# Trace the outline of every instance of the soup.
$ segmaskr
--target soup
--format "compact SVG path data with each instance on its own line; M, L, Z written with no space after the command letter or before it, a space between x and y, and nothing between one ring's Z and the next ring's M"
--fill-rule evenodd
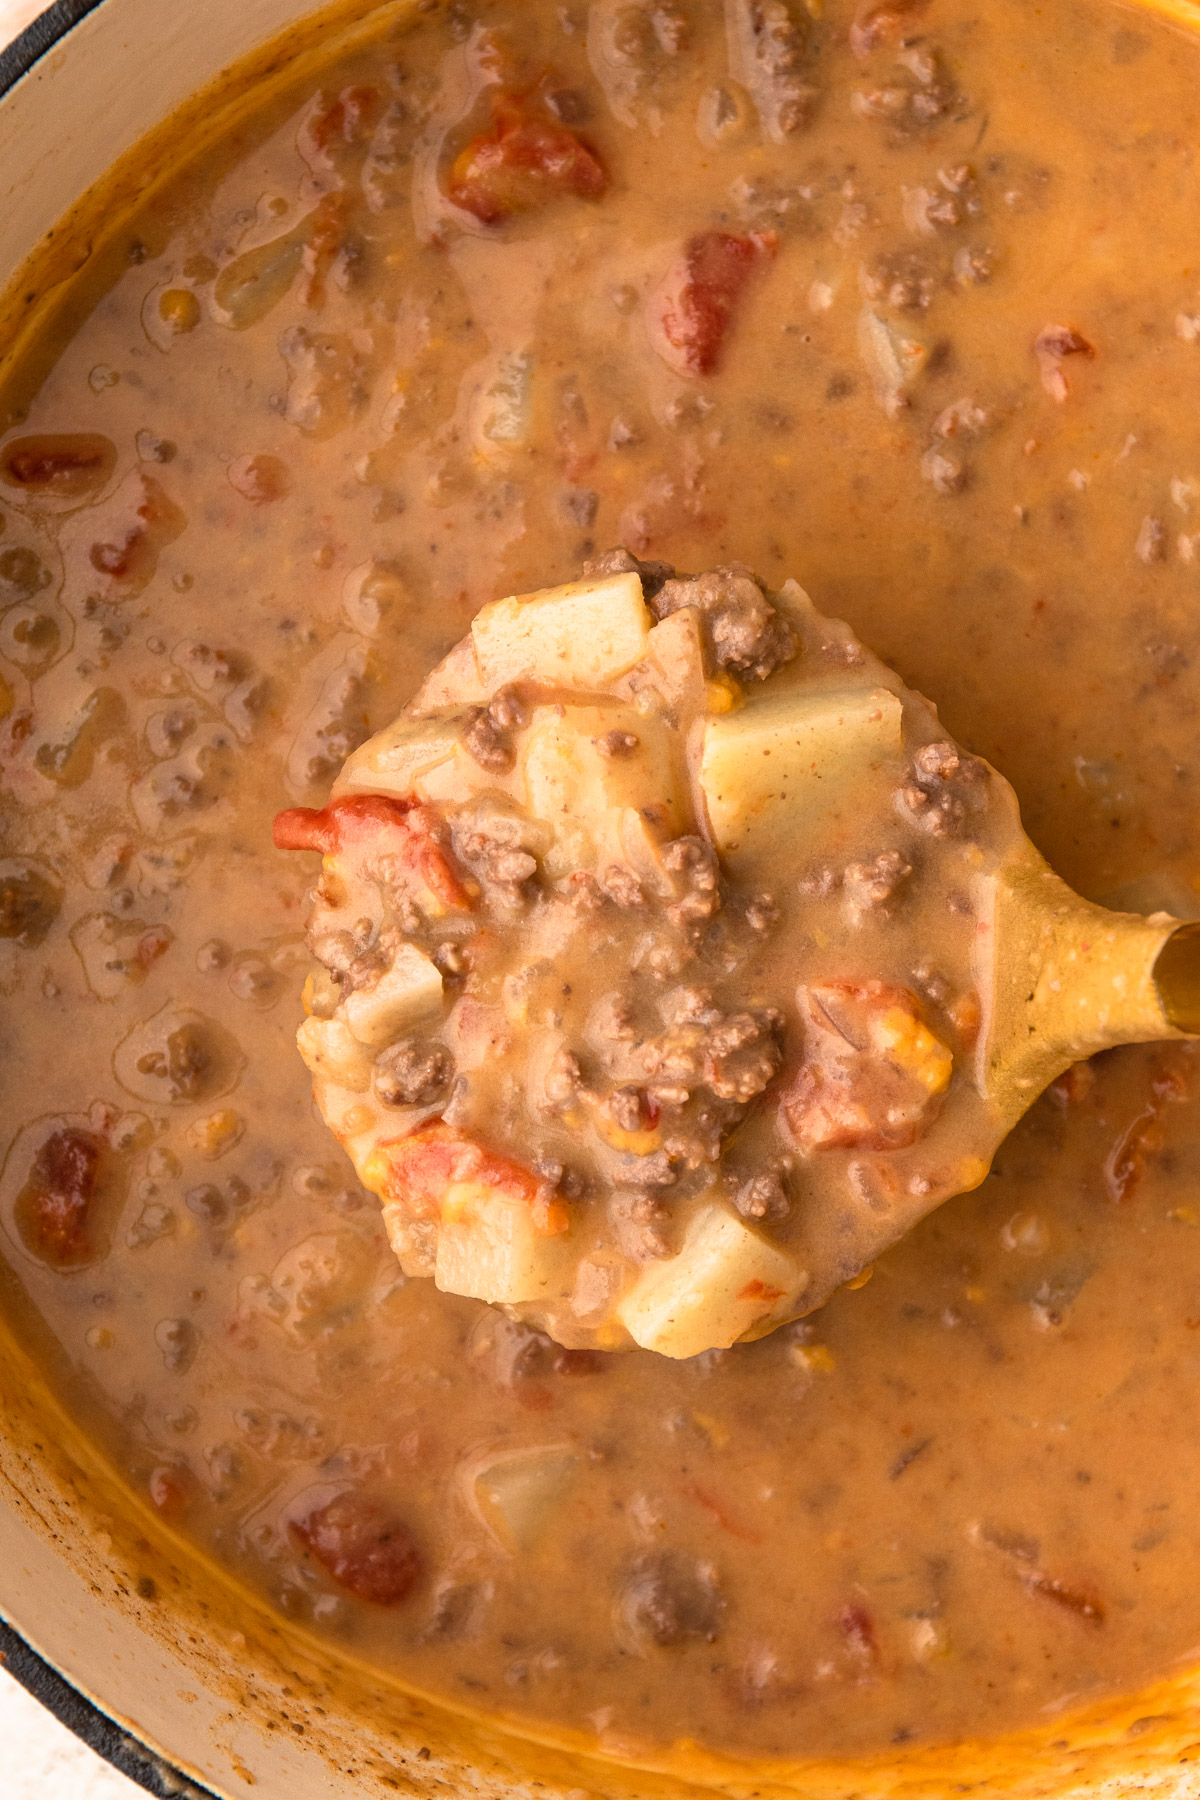
M858 1288L760 1342L686 1359L559 1347L524 1322L400 1272L379 1213L316 1116L298 1053L307 894L316 866L270 846L278 809L322 806L345 757L396 714L486 601L563 581L612 544L692 570L742 561L777 589L792 575L940 706L947 730L1012 780L1039 848L1084 893L1120 905L1200 912L1190 822L1200 449L1186 394L1200 340L1192 219L1197 48L1164 26L1096 1L1037 13L934 0L925 8L507 5L432 7L332 61L318 86L277 92L152 197L79 277L39 362L11 371L0 456L4 815L0 894L7 1143L0 1207L20 1324L66 1398L148 1502L293 1620L410 1684L512 1719L579 1730L616 1754L689 1740L743 1755L844 1754L997 1733L1167 1673L1194 1648L1198 1501L1177 1447L1196 1379L1195 1061L1190 1046L1116 1052L1064 1077L1005 1145L985 1186L933 1215Z

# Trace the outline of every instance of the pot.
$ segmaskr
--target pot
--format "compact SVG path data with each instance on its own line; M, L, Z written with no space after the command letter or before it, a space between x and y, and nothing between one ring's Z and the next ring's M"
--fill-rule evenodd
M291 1626L170 1529L133 1495L55 1399L30 1349L37 1336L14 1334L15 1283L0 1273L0 1613L68 1684L144 1747L160 1791L187 1792L186 1781L230 1800L361 1800L365 1796L467 1794L497 1800L539 1792L549 1800L694 1800L713 1791L748 1800L863 1800L962 1793L1082 1800L1084 1795L1200 1796L1200 1668L1183 1671L1149 1691L1102 1703L999 1742L922 1748L857 1763L793 1762L760 1767L679 1746L648 1764L623 1763L568 1734L541 1737L401 1687ZM182 135L203 139L282 68L314 57L311 0L216 0L180 5L161 0L58 0L0 58L0 363L24 343L64 278L86 261L110 221L166 167ZM321 46L402 15L417 0L348 0L319 14ZM1200 27L1200 9L1189 0L1144 0L1183 24ZM18 1672L38 1688L17 1644Z

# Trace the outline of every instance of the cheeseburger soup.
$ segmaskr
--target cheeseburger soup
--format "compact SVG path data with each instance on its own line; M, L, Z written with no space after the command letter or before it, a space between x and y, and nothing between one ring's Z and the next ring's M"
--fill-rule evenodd
M818 1306L862 1261L800 1255L824 1202L815 1168L895 1168L927 1206L980 1174L928 1160L959 1127L977 1008L964 845L996 855L1018 830L1011 781L1038 849L1086 896L1131 910L1199 914L1195 664L1200 645L1200 263L1194 250L1200 44L1109 0L1017 6L778 0L467 0L422 6L330 58L319 81L275 88L98 240L34 348L9 366L0 414L0 919L5 1153L0 1194L5 1309L141 1498L304 1629L453 1704L580 1733L620 1755L689 1740L742 1756L850 1755L1005 1732L1173 1672L1200 1639L1200 1496L1187 1455L1200 1365L1200 1072L1190 1043L1114 1051L1063 1074L1000 1149L990 1174ZM651 822L642 850L547 866L504 782L538 755L565 833L588 819L554 775L570 708L516 680L425 699L404 717L454 721L477 784L471 832L357 771L486 605L577 579L648 598L653 629L693 644L691 705L737 776L711 779L730 814L714 845L674 796L653 705L589 687L588 768ZM871 732L904 693L891 823L833 856L798 828L761 873L733 742L759 696L860 687L868 669ZM357 1150L355 1105L431 1156L467 1135L523 1179L547 1244L595 1213L594 1242L553 1308L491 1274L427 1281L444 1249ZM714 1217L777 1258L746 1276L763 1305L699 1338L663 1341L652 1308L621 1307ZM371 806L421 852L388 917L338 910ZM492 954L530 882L562 885L560 922L518 965ZM388 1011L382 969L403 941L438 982L438 1012ZM538 1105L510 1104L528 1020L539 1029ZM884 1046L884 1100L845 1079L846 1059ZM859 662L855 632L901 675Z

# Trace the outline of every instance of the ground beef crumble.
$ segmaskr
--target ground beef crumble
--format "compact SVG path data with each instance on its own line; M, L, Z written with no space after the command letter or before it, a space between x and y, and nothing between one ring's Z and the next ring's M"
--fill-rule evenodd
M752 572L741 564L729 564L693 577L679 577L667 580L649 602L660 620L687 606L700 611L716 666L743 677L763 680L795 655L796 643L790 627L767 598L764 589Z

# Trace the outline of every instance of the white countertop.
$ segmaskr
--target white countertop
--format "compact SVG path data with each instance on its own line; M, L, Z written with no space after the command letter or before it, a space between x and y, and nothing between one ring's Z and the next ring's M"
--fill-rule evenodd
M145 1791L111 1768L76 1738L7 1674L0 1673L0 1740L4 1745L2 1789L4 1800L146 1800Z
M0 46L8 42L44 9L47 0L0 0Z
M143 1790L113 1770L77 1739L8 1675L0 1672L0 1742L4 1743L3 1800L139 1800L145 1800ZM0 46L8 42L43 9L43 0L0 0Z

